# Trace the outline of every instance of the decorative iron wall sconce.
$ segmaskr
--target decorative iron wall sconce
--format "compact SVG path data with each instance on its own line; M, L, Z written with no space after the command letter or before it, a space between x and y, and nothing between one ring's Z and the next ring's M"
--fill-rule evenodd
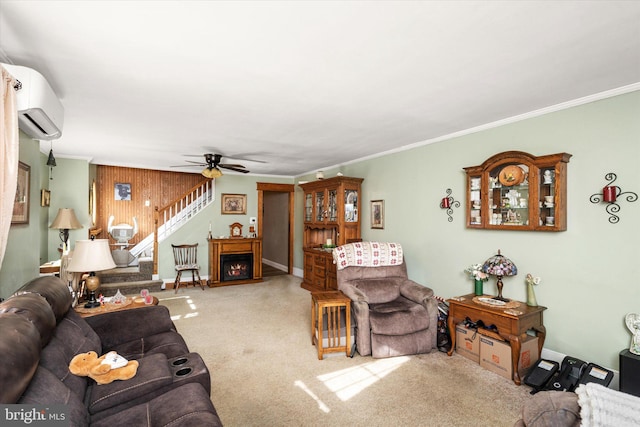
M620 218L616 215L620 210L620 206L617 202L617 200L620 196L624 196L628 202L634 202L638 200L638 195L633 192L622 192L620 187L612 185L617 178L616 173L606 173L605 178L609 183L602 189L602 193L596 193L591 196L589 200L595 204L603 201L607 203L606 212L610 215L608 221L613 224L618 223Z
M452 191L451 189L447 189L446 192L447 196L442 199L440 203L440 208L445 209L448 216L448 221L451 222L453 221L452 213L453 215L453 208L460 208L460 202L455 200L451 195Z

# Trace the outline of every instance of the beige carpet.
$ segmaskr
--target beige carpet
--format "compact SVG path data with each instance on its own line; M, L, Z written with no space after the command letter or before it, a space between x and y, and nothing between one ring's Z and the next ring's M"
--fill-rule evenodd
M383 359L356 356L352 359L336 354L320 361L310 341L310 294L299 287L300 279L289 275L267 278L264 283L202 289L196 288L181 289L177 295L170 291L154 293L170 310L176 325L192 351L200 352L211 372L212 386L211 398L225 426L328 426L333 425L374 426L512 426L519 416L523 402L529 398L529 387L520 387L458 355L451 357L437 351L424 355Z

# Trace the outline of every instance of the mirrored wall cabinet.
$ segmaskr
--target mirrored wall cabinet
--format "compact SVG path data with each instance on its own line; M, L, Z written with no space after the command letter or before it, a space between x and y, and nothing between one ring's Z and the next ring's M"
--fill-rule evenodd
M537 156L518 151L509 151L494 155L478 166L464 168L467 175L467 204L466 208L467 228L536 231L565 231L567 227L566 185L567 167L571 154L565 153Z

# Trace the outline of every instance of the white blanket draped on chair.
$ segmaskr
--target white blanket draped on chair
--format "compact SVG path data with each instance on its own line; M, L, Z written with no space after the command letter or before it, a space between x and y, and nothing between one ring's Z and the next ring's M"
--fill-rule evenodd
M340 246L334 249L333 254L334 261L337 265L337 269L340 270L350 266L371 267L375 267L397 265L401 265L403 261L403 255L402 246L398 243L364 242L357 242Z

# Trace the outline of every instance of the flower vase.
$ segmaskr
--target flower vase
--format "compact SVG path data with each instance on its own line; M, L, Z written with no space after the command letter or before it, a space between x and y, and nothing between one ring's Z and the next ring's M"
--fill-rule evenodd
M534 286L533 283L528 283L527 286L527 298L526 305L534 307L538 306L533 286Z
M475 284L475 295L478 296L482 296L483 294L483 280L479 279L476 279L474 280Z

